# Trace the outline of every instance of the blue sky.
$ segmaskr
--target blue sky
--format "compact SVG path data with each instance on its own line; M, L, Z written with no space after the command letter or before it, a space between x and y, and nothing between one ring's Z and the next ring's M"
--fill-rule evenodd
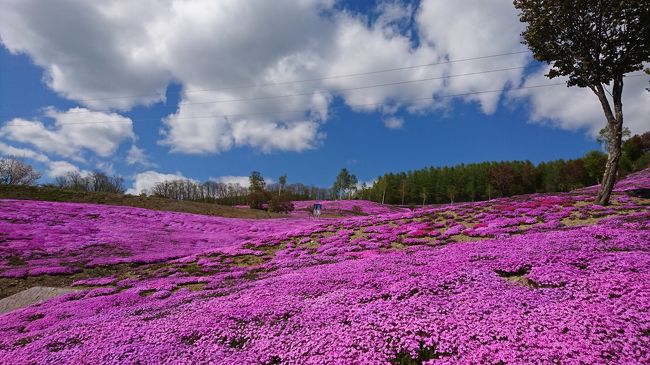
M20 154L44 172L43 182L70 171L101 169L123 176L134 193L163 179L181 176L201 180L239 181L255 169L271 180L286 172L290 181L329 186L340 168L346 167L366 182L386 172L491 160L527 159L536 162L561 158L574 158L599 147L592 136L603 125L595 95L561 86L525 89L519 88L554 83L543 76L545 66L536 63L525 53L474 61L444 62L526 50L517 42L521 27L509 2L465 0L452 5L445 1L403 2L356 2L306 1L297 6L292 1L278 1L274 10L262 2L216 6L198 1L189 9L162 2L141 6L119 3L100 9L73 1L52 1L55 12L28 0L0 4L0 130L0 154ZM626 84L627 121L635 133L647 128L648 99L642 92L645 81L637 77ZM291 81L380 71L395 68L406 70L286 84ZM357 87L404 81L408 84L352 90ZM146 12L152 19L144 27L133 21ZM412 100L435 96L430 102ZM485 72L489 73L454 77L447 76ZM422 67L418 65L437 62L441 65ZM427 77L437 80L411 82ZM459 19L450 20L450 14L458 14ZM471 93L504 89L494 93ZM518 70L490 71L514 67Z

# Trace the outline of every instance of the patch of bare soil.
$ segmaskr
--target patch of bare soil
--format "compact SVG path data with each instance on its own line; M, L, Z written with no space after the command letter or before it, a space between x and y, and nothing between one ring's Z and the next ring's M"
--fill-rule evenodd
M79 291L78 289L66 288L51 287L35 286L0 300L0 314L10 312L17 309L25 307L45 301L49 299L73 292Z

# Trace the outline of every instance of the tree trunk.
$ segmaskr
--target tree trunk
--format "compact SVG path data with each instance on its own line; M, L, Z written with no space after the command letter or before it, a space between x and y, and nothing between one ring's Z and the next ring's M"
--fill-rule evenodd
M622 106L622 99L623 79L621 77L614 80L612 95L614 107L614 112L613 112L604 92L604 88L600 85L593 89L598 97L607 120L607 126L609 134L608 149L608 157L597 198L597 203L601 205L608 205L612 191L616 181L621 154L622 134L623 117Z

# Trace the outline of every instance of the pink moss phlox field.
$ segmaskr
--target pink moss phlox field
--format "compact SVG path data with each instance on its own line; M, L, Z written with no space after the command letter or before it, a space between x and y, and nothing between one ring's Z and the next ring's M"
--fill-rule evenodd
M370 201L360 200L338 200L334 201L297 201L293 202L295 210L291 214L294 216L307 217L311 212L314 204L321 204L322 214L332 214L351 215L355 214L362 215L371 215L409 211L409 209L388 205L384 205Z
M650 212L648 201L617 193L611 207L593 205L593 195L580 191L566 194L541 194L480 202L391 211L333 219L294 218L263 220L231 219L95 205L0 200L0 273L7 278L72 274L100 269L147 270L124 276L116 274L76 280L73 285L86 289L0 316L0 364L52 363L169 364L219 363L232 364L650 364ZM650 188L649 170L620 182L621 187Z

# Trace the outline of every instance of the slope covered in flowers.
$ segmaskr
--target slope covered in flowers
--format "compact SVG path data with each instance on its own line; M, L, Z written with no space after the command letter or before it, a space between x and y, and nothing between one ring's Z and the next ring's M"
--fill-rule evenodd
M337 219L240 220L92 205L10 201L0 201L0 273L6 282L31 280L46 274L56 274L85 290L0 316L0 363L93 363L382 364L545 364L637 364L650 362L650 201L618 192L611 207L593 206L590 193L578 192L569 194L537 195ZM650 188L647 171L620 183L621 187Z

